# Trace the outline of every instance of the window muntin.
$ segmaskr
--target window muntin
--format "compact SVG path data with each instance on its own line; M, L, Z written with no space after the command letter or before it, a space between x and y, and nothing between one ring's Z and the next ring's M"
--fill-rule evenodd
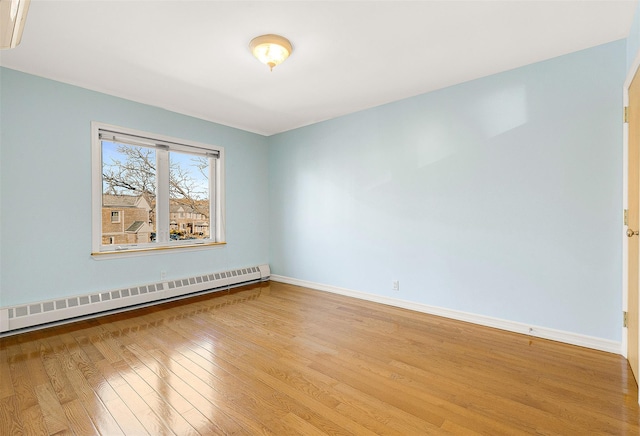
M223 209L224 205L224 148L165 137L92 122L93 172L93 253L148 250L156 248L187 247L224 243Z

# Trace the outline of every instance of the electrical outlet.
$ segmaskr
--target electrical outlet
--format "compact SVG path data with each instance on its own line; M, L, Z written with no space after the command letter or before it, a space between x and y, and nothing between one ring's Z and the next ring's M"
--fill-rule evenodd
M398 280L394 280L392 283L392 290L395 291L399 291L399 282Z
M160 273L160 278L161 280L165 279L167 274L166 271L162 270Z

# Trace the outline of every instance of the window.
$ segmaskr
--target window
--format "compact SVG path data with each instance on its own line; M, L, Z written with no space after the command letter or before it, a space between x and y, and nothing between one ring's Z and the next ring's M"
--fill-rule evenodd
M187 248L224 243L224 148L171 138L93 122L92 127L92 197L93 225L92 246L94 254L153 250L159 248ZM178 211L180 217L177 222L172 219Z

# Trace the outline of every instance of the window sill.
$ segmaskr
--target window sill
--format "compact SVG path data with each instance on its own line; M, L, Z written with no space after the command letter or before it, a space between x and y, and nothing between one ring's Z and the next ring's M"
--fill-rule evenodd
M98 252L92 252L91 257L97 260L102 260L138 256L152 255L173 252L197 251L214 247L218 247L226 245L226 242L210 242L212 243L189 244L185 244L174 246L150 247L146 248L132 248L128 249Z

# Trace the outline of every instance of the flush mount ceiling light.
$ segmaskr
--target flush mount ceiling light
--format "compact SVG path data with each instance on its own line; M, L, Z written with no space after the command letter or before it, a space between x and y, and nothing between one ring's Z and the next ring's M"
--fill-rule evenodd
M289 40L281 36L272 34L255 37L250 43L250 49L254 56L260 61L270 67L271 72L274 67L285 61L292 52L292 46Z
M0 0L0 49L14 48L20 43L28 9L31 0Z

